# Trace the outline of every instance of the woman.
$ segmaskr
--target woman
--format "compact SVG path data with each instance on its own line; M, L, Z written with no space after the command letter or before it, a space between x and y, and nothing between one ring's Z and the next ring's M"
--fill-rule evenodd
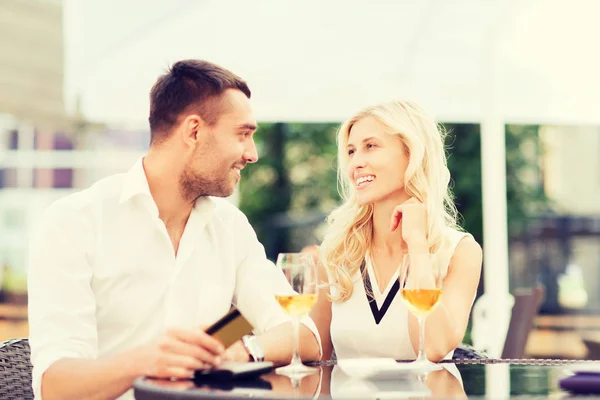
M427 357L433 361L449 358L464 336L480 276L482 261L481 248L471 235L459 230L456 221L457 213L448 189L450 178L443 145L444 134L433 120L429 118L419 106L409 101L394 101L367 108L359 112L343 124L338 133L338 177L342 190L343 204L329 216L327 233L321 247L321 278L328 283L321 291L318 302L311 314L321 334L324 358L330 357L334 348L337 358L374 357L392 357L396 359L414 359L418 351L419 341L418 322L401 300L396 283L404 255L435 254L436 266L443 271L443 295L437 307L426 319L425 342ZM370 295L374 297L376 306L369 306Z

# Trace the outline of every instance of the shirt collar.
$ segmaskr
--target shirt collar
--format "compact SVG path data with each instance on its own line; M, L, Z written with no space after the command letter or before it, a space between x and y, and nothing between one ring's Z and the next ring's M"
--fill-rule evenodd
M126 174L124 179L120 197L119 204L125 203L135 197L140 196L144 198L152 206L149 206L151 213L157 217L159 213L158 209L151 194L143 165L143 158L142 156ZM207 219L216 207L215 201L209 196L202 196L197 199L191 213L203 219Z
M141 157L125 175L119 201L120 204L124 203L138 195L144 195L152 198L143 165L143 157Z

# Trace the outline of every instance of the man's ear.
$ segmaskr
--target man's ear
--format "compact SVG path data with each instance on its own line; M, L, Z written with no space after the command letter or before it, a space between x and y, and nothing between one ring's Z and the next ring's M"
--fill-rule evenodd
M199 139L199 134L204 127L205 123L199 115L195 114L189 114L183 121L180 126L181 130L180 131L184 143L188 146L194 148L196 144Z

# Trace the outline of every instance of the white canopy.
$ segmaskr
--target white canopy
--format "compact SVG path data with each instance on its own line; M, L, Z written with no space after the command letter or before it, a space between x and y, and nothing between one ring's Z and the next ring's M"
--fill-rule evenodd
M205 58L230 68L248 81L252 90L257 117L263 121L339 121L364 104L400 97L415 98L441 120L479 122L482 118L482 98L488 96L488 68L493 64L498 88L495 99L500 115L509 122L598 124L600 99L600 53L596 51L600 28L595 19L600 12L600 3L594 0L464 1L371 1L367 2L319 1L288 2L275 0L225 2L213 1L115 1L65 0L65 18L67 99L72 106L76 95L82 95L83 112L89 118L103 121L146 123L149 89L159 73L176 60L184 58Z

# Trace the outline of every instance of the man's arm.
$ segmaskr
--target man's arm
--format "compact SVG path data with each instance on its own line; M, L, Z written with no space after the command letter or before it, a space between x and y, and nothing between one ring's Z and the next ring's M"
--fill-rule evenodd
M40 399L43 375L50 366L60 359L69 358L96 359L97 355L97 334L95 314L96 302L91 286L92 268L87 258L92 241L92 232L80 212L60 202L52 205L46 212L30 244L28 275L29 338L33 368L33 389L36 397ZM51 384L44 392L52 397L53 388Z
M114 356L94 360L71 358L60 359L52 364L43 375L42 395L44 400L63 399L99 399L116 398L131 388L135 379L141 376L149 376L161 378L191 378L196 370L221 363L217 354L222 354L223 348L221 344L201 330L171 329L164 336L152 343L120 353Z
M284 323L263 333L258 336L259 340L264 343L265 353L265 359L280 363L288 363L291 361L293 345L293 327L291 323ZM299 352L300 356L303 361L318 361L320 358L320 348L319 343L316 339L314 333L306 324L300 323L299 348Z
M194 331L173 330L154 343L109 358L98 358L95 296L91 287L93 272L89 259L92 240L92 230L78 211L59 203L49 208L30 246L28 286L31 359L33 366L33 388L36 399L46 399L115 398L129 389L136 376L147 375L166 377L190 376L193 369L220 362L214 355L222 352L222 345L199 329Z
M130 389L135 379L139 374L133 367L130 354L125 353L103 360L93 360L70 358L60 359L52 364L43 375L42 395L44 400L63 399L99 399L116 398Z
M318 329L320 336L322 348L322 359L327 360L331 359L333 352L333 347L330 330L332 315L332 303L329 298L330 289L328 276L324 266L320 263L318 247L315 246L303 249L303 250L313 255L318 270L319 288L319 294L317 302L310 314Z
M289 321L270 329L257 336L264 348L265 352L265 360L273 362L277 364L286 364L291 361L293 345L293 328ZM319 359L319 348L318 343L315 339L315 334L305 324L300 324L299 349L302 361L315 361ZM241 341L237 341L225 351L225 360L242 362L251 361L251 357ZM304 348L308 345L308 348Z
M244 252L239 256L240 262L237 269L235 293L235 303L242 313L255 326L255 331L265 350L265 359L278 363L288 363L292 356L293 336L291 319L283 310L274 298L276 294L294 293L282 272L277 269L266 257L263 246L258 242L255 232L244 217L236 226ZM321 350L319 333L313 321L308 317L303 317L300 326L299 349L301 358L306 361L320 360Z

